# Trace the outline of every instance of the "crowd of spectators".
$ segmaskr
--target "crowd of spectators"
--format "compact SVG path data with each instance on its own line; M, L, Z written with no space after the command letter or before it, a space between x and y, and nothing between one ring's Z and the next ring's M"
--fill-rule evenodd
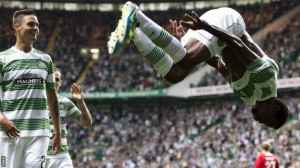
M127 105L123 102L118 105L89 103L94 121L92 128L81 128L74 122L69 122L69 148L75 167L96 168L124 167L128 168L141 167L163 167L220 168L243 167L247 168L253 166L257 150L261 141L268 140L272 142L274 153L280 157L282 167L300 167L300 125L298 121L300 117L300 105L299 92L283 95L285 102L289 104L291 121L283 129L276 131L266 128L253 120L249 108L237 100L209 99L178 102L156 103L149 103L138 105ZM62 90L67 92L73 82L77 81L89 62L93 61L94 65L87 70L86 77L82 84L83 89L88 92L104 91L108 92L119 91L136 91L161 88L171 86L144 59L133 45L128 45L122 49L119 56L112 56L107 53L106 44L109 34L115 27L116 21L121 13L91 12L37 11L41 29L39 39L34 47L43 51L48 51L56 65L62 70L64 84ZM277 61L280 67L280 78L299 77L300 19L299 14L278 32L271 32L263 42L261 46L267 53ZM14 43L14 33L11 26L11 20L14 9L0 9L0 51L11 47ZM240 12L244 18L249 32L253 33L260 29L261 21L258 4L243 6L231 6ZM291 0L287 1L281 0L264 6L264 23L269 23L297 5L298 1ZM167 15L163 12L146 12L151 18L167 29L169 16L173 19L182 19L186 10L172 9ZM217 72L212 71L196 86L218 85L226 83ZM98 59L92 60L91 55L82 54L81 49L99 43L100 55ZM207 9L196 12L202 13ZM48 40L54 37L54 41Z
M132 168L136 167L151 168L155 168L159 167L164 168L188 167L201 168L246 168L253 167L259 147L260 143L265 140L269 141L272 145L272 150L280 159L280 164L282 168L292 168L292 166L300 166L300 130L300 101L299 96L300 92L295 92L279 96L288 104L290 111L290 120L283 128L277 131L260 124L253 119L249 107L233 97L225 100L221 98L201 100L197 99L192 99L188 101L184 100L174 102L170 101L149 103L130 105L126 103L110 104L111 108L99 110L104 105L100 104L96 109L91 110L94 118L94 123L92 127L88 129L79 128L77 124L69 124L69 138L70 152L75 166L89 168L108 168L117 167Z
M107 53L106 43L109 36L115 27L120 16L120 12L75 11L71 12L61 11L51 11L43 10L37 12L40 24L40 34L39 39L34 47L43 51L47 51L50 55L55 63L64 73L63 80L64 84L60 90L68 91L70 85L80 79L81 75L87 69L82 85L85 91L90 92L105 91L134 91L145 90L169 87L171 85L159 75L153 68L139 53L134 45L128 45L122 49L119 56L112 56ZM289 63L296 60L299 54L299 17L296 17L283 31L287 36L278 36L275 32L270 34L264 42L263 47L271 56L278 55L278 60L282 69L281 77L291 76L291 69L295 67L299 67L298 63ZM289 0L291 1L274 1L261 7L259 3L240 6L232 5L230 6L240 12L244 18L249 32L253 33L260 29L262 20L266 25L297 5L298 1ZM0 14L0 50L6 49L14 44L14 33L11 27L11 20L12 14L15 9L1 9ZM176 20L185 19L184 14L190 12L182 9L170 9L167 14L163 11L146 11L145 13L156 22L169 30L168 23L169 16ZM214 76L215 80L209 78L214 75L207 74L208 77L195 86L202 86L223 83L222 78ZM92 60L90 53L83 54L81 48L92 48L97 47L100 51L98 59ZM196 10L200 14L210 9L206 9ZM88 63L93 61L93 66L87 68ZM261 18L260 9L262 9L263 18ZM292 59L287 59L287 55ZM284 45L280 44L284 41Z
M284 27L281 28L279 32L272 32L268 34L266 38L263 42L263 48L265 48L267 56L268 55L273 56L273 57L278 64L280 68L281 72L279 75L279 78L286 78L299 77L300 73L299 68L300 70L300 16L299 14L292 18L288 24Z

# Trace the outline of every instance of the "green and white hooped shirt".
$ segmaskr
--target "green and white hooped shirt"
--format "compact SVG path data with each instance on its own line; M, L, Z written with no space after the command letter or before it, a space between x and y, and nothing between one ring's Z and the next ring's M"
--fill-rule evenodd
M52 122L50 119L50 126L52 135L50 139L48 148L47 157L50 158L56 158L60 157L67 156L69 155L67 143L67 138L66 119L69 118L77 118L81 116L81 112L73 102L69 99L65 97L58 95L59 104L61 128L61 145L59 153L55 155L52 155L52 144L55 133L54 131L54 127Z
M20 137L43 136L50 136L49 127L49 120L46 97L46 90L55 91L55 84L52 61L49 55L33 48L30 52L26 53L13 47L0 53L0 86L1 108L1 112L4 117L13 122L16 127L20 130ZM0 138L8 138L1 126L0 127Z
M253 105L258 101L263 101L268 99L272 97L277 97L277 76L279 72L279 69L275 61L267 56L263 56L262 58L259 58L255 61L249 65L247 66L247 70L244 74L242 78L236 81L232 82L231 79L230 75L225 79L229 82L231 87L236 95L237 95L244 101L248 104Z

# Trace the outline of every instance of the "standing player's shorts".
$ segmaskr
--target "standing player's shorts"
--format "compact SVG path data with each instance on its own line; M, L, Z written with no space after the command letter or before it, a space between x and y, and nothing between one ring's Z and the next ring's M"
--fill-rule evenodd
M58 157L54 157L46 158L46 161L45 168L62 168L60 167L67 168L73 168L72 161L69 155L65 155L67 156Z
M211 25L213 25L222 29L230 32L238 37L241 37L246 31L245 25L244 21L242 17L238 12L233 9L226 7L210 10L202 15L199 19L204 20ZM211 56L214 56L227 46L226 45L223 41L220 40L216 37L204 30L193 30L189 29L185 35L181 38L181 42L184 47L188 42L190 38L192 38L196 39L205 45L209 50L211 54Z
M29 137L7 138L0 138L0 145L1 149L0 151L1 163L0 167L7 168L39 168L44 167L46 157L47 149L49 142L49 137L45 136L37 136L35 137Z

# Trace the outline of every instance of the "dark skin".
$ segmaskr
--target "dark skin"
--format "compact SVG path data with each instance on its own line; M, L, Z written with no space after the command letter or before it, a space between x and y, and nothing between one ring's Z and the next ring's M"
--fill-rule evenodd
M164 76L164 78L173 84L180 82L185 79L185 77L189 75L192 70L199 64L208 60L211 56L209 49L203 44L197 40L192 38L191 38L185 46L184 46L186 50L186 54L184 58L180 61L172 66L171 70ZM170 24L173 29L172 31L172 35L178 39L181 39L184 34L185 34L184 27L182 27L182 25L177 26L177 21L170 20Z
M200 42L195 39L190 40L185 47L187 50L187 54L185 58L178 63L174 65L169 74L165 76L168 81L174 74L173 69L177 72L184 71L181 73L177 74L178 77L184 74L183 72L189 70L189 72L198 64L205 61L210 65L219 71L222 75L224 77L231 73L233 81L235 81L241 78L247 69L246 70L246 66L253 62L258 58L263 57L264 53L257 44L254 43L249 36L245 34L240 38L236 36L231 33L209 24L205 21L200 19L200 18L194 11L191 15L185 14L189 21L180 21L180 26L177 26L177 22L170 20L170 22L173 28L173 35L178 38L181 38L184 34L183 26L184 27L195 30L203 29L214 35L227 44L227 47L222 50L222 60L220 57L214 56L210 59L210 53L207 47ZM268 99L264 101L257 101L255 105L253 106L252 113L255 120L266 125L270 127L275 128L279 123L275 116L280 107L274 101L274 97ZM188 66L192 67L191 69L185 68Z
M188 43L187 43L185 47L187 51L186 56L180 61L172 66L171 70L164 76L164 78L173 84L177 83L183 80L184 80L185 77L189 75L191 71L195 68L195 66L209 59L211 55L209 49L203 44L197 40L195 39L190 39Z

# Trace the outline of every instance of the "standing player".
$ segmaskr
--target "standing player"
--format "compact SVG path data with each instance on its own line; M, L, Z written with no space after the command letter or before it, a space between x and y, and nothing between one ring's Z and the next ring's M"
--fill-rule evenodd
M270 151L270 143L266 141L265 141L261 143L260 151L257 157L254 168L279 168L279 161L277 157L278 156L273 155Z
M255 44L245 29L245 24L243 19L239 13L232 9L225 7L211 10L205 13L200 17L194 13L194 15L197 19L187 15L191 21L187 22L180 21L182 25L191 28L185 33L181 25L177 27L177 22L170 21L173 28L173 36L146 16L135 4L128 2L122 7L122 16L115 31L111 35L108 45L109 53L116 53L123 43L129 42L132 38L135 44L142 54L166 80L172 83L177 83L184 79L196 65L206 61L211 65L215 63L218 67L219 61L215 55L221 52L231 58L231 64L234 65L240 64L240 66L225 69L230 66L222 66L222 76L231 77L230 81L236 94L248 104L255 105L252 111L255 119L260 122L275 129L279 128L287 121L288 111L286 105L277 98L277 81L278 67L274 61L266 56L264 52ZM181 44L177 39L181 39Z
M39 32L39 23L36 15L34 11L27 9L14 12L13 19L13 26L16 37L16 42L14 46L0 53L0 84L1 89L0 136L0 147L1 167L14 168L24 167L29 168L33 168L42 167L45 161L45 157L47 152L47 146L49 143L49 117L47 107L47 101L53 122L56 135L53 139L53 144L52 153L56 154L59 150L61 140L60 129L58 102L57 96L55 90L55 86L53 70L53 64L50 56L34 48L33 44L37 39Z
M62 143L59 154L53 155L52 156L51 149L52 147L51 142L48 149L48 154L46 160L46 168L60 168L62 167L67 168L71 168L73 167L71 158L70 157L68 150L67 143L67 138L66 119L68 118L72 118L76 119L79 123L81 125L88 127L92 125L92 120L90 112L85 103L83 95L83 92L80 86L73 84L71 88L71 93L73 97L77 103L79 109L77 108L73 102L69 99L65 97L58 95L60 112L61 122L61 127ZM54 73L55 73L56 87L56 92L58 92L62 84L61 76L61 72L59 69L55 68ZM51 131L54 133L52 124L51 127ZM52 136L51 139L53 138Z

